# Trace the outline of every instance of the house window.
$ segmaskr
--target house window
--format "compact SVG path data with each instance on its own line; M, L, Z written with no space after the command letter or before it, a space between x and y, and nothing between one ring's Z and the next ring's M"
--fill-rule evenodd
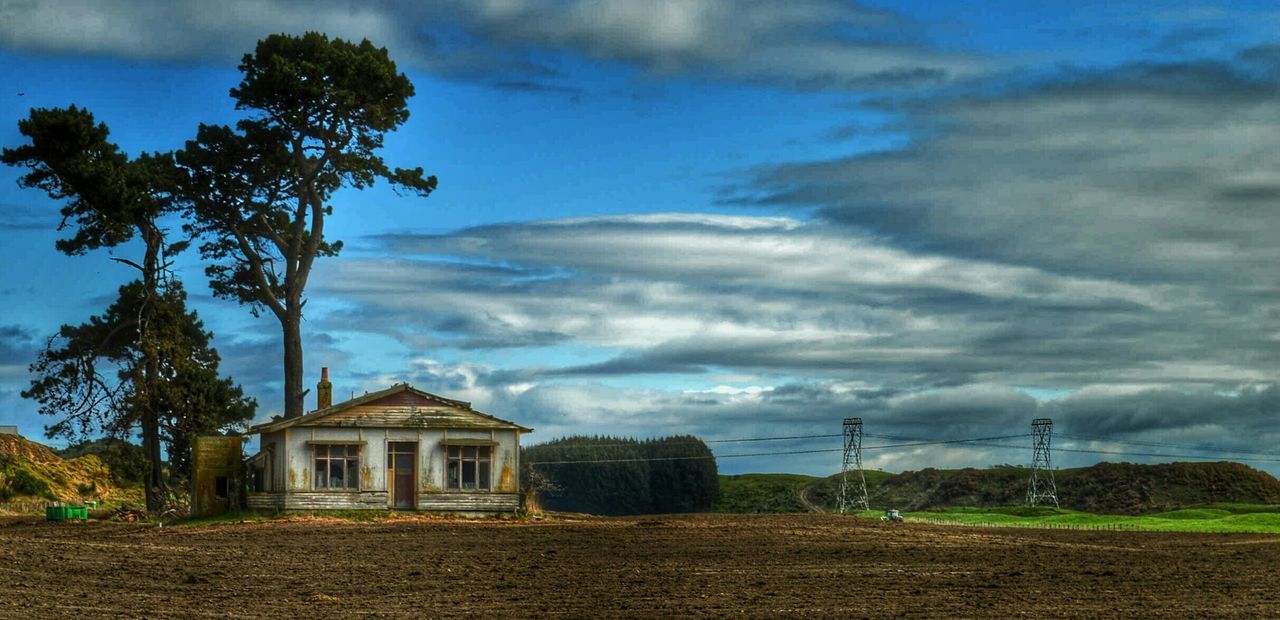
M359 455L360 445L313 445L315 468L314 489L359 490Z
M491 482L492 446L447 446L447 487L451 489L472 490L490 490Z

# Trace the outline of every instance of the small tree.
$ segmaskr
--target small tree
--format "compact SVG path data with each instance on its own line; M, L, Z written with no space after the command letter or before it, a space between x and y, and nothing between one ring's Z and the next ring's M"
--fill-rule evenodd
M166 443L172 477L180 479L189 476L191 446L196 435L234 430L253 417L256 403L229 379L218 378L219 358L197 315L185 309L185 293L174 283L158 299L149 299L142 283L135 281L120 288L119 297L105 312L80 325L64 325L30 369L35 376L23 396L40 402L40 413L59 418L45 429L48 435L78 439L101 433L124 438L151 416L155 416L159 437ZM142 305L150 306L149 344L145 348L136 324ZM152 365L147 355L156 355L155 368L160 378L145 396L139 389Z
M240 66L245 78L231 91L238 109L249 111L249 116L231 127L201 125L197 135L176 158L186 172L179 194L192 215L189 231L202 237L201 254L212 263L206 269L214 295L248 305L256 317L264 308L280 321L283 339L285 417L296 417L304 412L303 355L300 328L306 286L315 258L336 255L343 244L325 239L325 217L332 213L331 196L342 187L366 188L379 179L425 197L437 186L436 177L424 177L422 168L391 170L377 154L385 135L408 120L407 99L415 93L406 75L399 73L384 48L376 48L368 40L355 44L314 32L302 36L272 35L259 42L254 53L245 55Z

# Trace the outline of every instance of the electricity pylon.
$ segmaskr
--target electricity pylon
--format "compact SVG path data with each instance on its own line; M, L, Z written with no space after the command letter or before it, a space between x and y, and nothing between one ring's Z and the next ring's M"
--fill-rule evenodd
M1051 449L1052 421L1048 418L1039 418L1032 421L1033 451L1033 460L1027 498L1027 504L1034 507L1038 503L1051 501L1055 508L1059 507L1055 484L1051 467Z
M865 477L862 467L861 447L862 443L862 418L845 418L843 422L843 433L844 443L841 484L839 498L839 506L841 514L845 514L850 507L860 507L864 510L869 510L868 498ZM856 469L857 480L850 480L850 469Z

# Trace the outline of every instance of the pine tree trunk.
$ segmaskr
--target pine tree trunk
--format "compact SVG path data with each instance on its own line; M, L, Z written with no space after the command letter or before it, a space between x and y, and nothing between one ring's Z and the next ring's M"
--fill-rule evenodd
M284 417L291 418L300 416L305 412L303 381L303 352L300 333L300 308L294 306L287 308L287 314L282 323L284 352Z
M147 297L141 310L140 342L144 357L144 372L140 403L142 407L140 423L144 450L150 465L145 488L147 510L151 512L162 511L167 500L167 486L164 479L159 430L159 417L154 397L160 381L160 360L155 338L153 322L159 295L158 275L162 233L151 223L140 227L147 248L143 264L143 280L145 293Z

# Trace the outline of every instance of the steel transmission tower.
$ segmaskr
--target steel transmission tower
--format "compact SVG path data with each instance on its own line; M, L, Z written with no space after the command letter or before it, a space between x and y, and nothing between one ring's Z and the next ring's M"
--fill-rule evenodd
M1055 484L1051 467L1051 457L1050 453L1052 429L1052 420L1048 418L1039 418L1032 421L1032 433L1034 454L1029 486L1027 494L1027 503L1031 506L1051 501L1055 508L1059 507Z
M862 428L863 424L861 418L845 418L843 422L843 435L844 443L841 484L839 498L839 506L841 514L845 514L850 507L860 507L864 510L869 510L869 506L864 472L862 466ZM856 469L857 480L850 480L850 469Z

